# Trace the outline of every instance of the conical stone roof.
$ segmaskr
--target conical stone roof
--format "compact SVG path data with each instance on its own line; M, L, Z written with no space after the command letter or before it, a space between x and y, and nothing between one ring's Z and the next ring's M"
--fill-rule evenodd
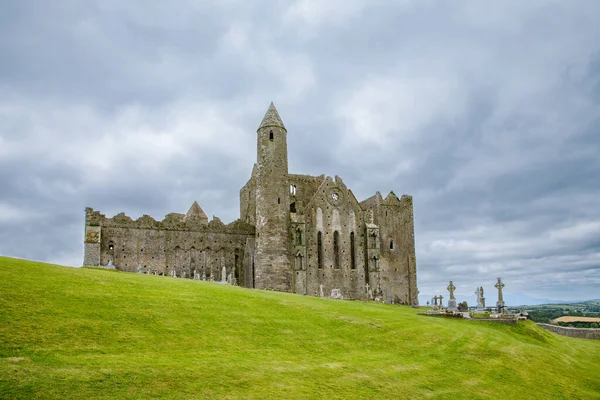
M271 102L269 107L258 129L266 127L281 127L287 131L273 102Z

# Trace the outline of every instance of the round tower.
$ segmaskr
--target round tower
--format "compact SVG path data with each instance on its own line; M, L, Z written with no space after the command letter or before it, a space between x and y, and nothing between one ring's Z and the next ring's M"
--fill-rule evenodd
M257 131L256 207L255 288L283 291L290 291L292 272L289 249L290 203L287 150L287 131L273 103L271 103Z

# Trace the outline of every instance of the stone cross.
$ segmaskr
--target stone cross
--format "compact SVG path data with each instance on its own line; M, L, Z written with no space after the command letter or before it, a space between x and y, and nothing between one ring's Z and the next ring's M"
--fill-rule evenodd
M454 286L452 281L450 281L448 286L447 289L450 293L450 300L451 300L455 299L454 294L455 289L456 291L456 287Z
M440 306L444 305L443 304L443 297L441 294L439 297L440 302Z
M457 302L454 295L454 290L455 292L456 288L453 284L453 281L449 281L449 285L448 285L447 289L450 293L450 297L448 301L448 309L452 311L457 311Z
M497 278L497 282L495 286L498 290L498 300L496 304L496 308L497 307L499 312L503 312L504 308L505 308L505 303L503 299L503 295L502 290L503 289L505 285L504 284L501 280L501 278Z
M501 282L501 277L497 278L497 282L495 285L495 286L498 290L498 300L499 302L503 301L503 295L502 290L505 286L505 284Z
M366 283L366 290L367 294L369 291L369 285L370 284Z

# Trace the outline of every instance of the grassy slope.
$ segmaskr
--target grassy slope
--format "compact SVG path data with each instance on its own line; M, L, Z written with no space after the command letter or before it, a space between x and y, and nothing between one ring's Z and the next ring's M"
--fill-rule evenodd
M0 398L99 398L103 397L220 398L478 398L600 398L600 342L566 338L550 334L529 323L512 326L416 316L417 311L407 307L330 300L280 293L248 290L204 282L90 269L74 269L0 257Z

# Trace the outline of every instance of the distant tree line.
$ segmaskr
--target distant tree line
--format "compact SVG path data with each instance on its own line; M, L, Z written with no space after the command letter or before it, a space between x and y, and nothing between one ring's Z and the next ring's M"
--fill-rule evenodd
M563 316L600 317L600 303L578 303L576 304L544 305L538 306L528 307L529 319L539 323L552 323L553 320ZM558 324L562 326L583 327L589 327L596 328L599 323L593 322L562 322Z

